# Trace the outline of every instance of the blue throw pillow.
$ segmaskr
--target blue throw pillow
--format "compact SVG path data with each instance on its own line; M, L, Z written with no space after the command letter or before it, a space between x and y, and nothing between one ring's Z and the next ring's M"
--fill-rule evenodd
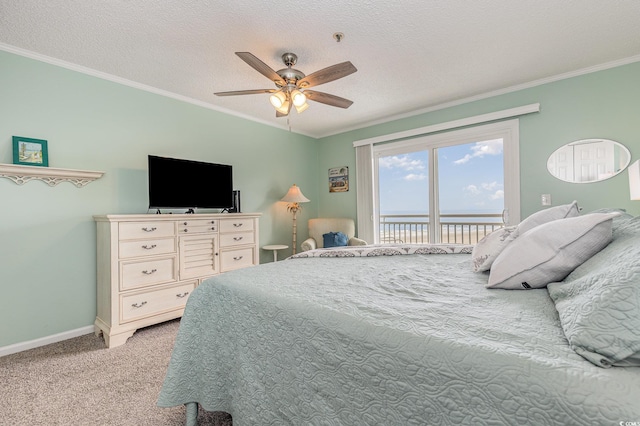
M323 247L326 248L334 247L347 246L348 242L348 236L341 232L330 232L323 235Z

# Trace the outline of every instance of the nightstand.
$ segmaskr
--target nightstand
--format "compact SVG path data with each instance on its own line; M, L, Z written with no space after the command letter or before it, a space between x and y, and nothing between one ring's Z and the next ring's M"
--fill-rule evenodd
M279 250L288 249L289 245L266 245L261 248L265 250L269 250L273 251L274 261L275 263L277 260L277 251Z

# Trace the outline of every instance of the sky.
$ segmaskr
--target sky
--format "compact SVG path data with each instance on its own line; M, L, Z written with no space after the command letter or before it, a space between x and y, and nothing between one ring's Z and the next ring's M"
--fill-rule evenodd
M441 148L437 149L439 178L440 208L441 213L463 213L472 212L501 213L504 205L504 182L502 138ZM405 154L381 157L379 162L380 208L381 214L397 213L413 214L428 214L428 190L429 186L428 151L420 151Z

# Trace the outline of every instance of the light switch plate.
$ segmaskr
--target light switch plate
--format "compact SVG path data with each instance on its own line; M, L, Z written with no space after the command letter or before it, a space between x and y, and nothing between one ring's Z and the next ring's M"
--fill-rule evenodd
M542 194L541 197L541 202L542 206L551 206L551 195L549 194Z

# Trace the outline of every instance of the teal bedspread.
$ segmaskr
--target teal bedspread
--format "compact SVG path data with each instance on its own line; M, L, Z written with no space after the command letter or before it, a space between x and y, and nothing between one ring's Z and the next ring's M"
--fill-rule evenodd
M205 282L190 295L158 403L162 407L188 404L188 424L195 424L194 402L207 410L227 411L233 416L234 426L261 425L617 425L621 422L640 422L640 368L598 368L569 348L553 303L546 289L522 291L486 289L487 275L472 272L470 254L413 254L393 256L332 258L316 257L292 259L222 274Z

